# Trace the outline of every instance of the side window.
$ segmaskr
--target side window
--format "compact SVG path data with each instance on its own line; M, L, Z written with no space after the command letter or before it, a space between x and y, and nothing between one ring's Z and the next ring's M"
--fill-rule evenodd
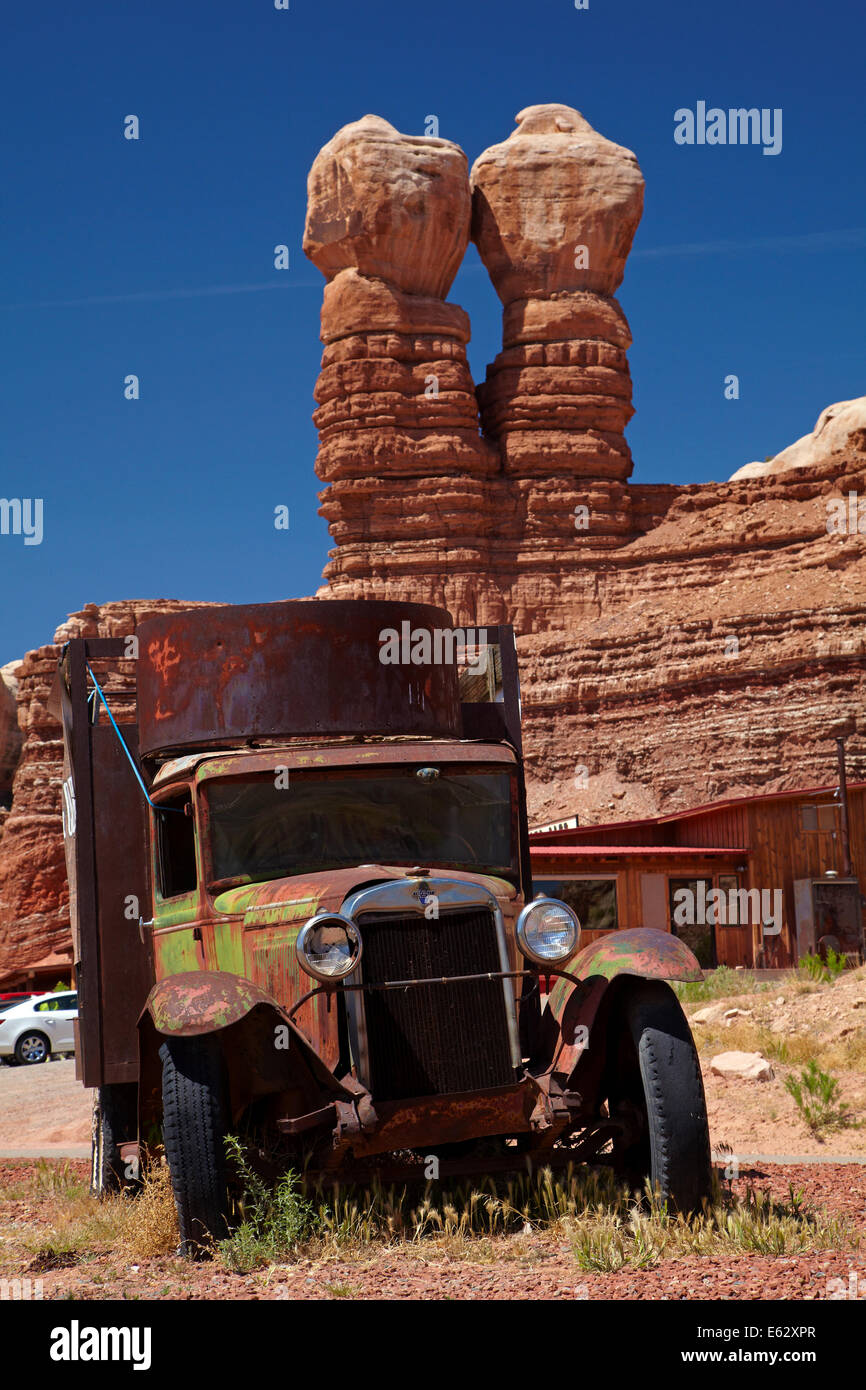
M66 1010L77 1007L77 996L66 994L58 994L48 999L44 1000L35 1006L35 1011L53 1011Z
M836 805L829 803L818 805L801 805L802 828L807 833L834 833L838 828L839 809Z
M159 889L161 898L171 898L195 890L197 883L195 852L195 832L190 793L183 793L162 802L156 812L157 832L157 858Z

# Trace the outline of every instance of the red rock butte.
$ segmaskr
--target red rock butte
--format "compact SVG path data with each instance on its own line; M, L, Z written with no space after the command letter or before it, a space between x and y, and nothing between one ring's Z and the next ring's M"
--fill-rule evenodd
M322 594L410 599L444 604L461 627L511 620L519 634L531 812L535 822L577 813L584 823L673 810L740 793L823 784L835 774L833 735L846 733L851 775L866 776L863 534L828 533L828 502L865 489L866 445L862 408L838 416L849 422L795 470L771 469L763 477L691 486L630 485L631 457L624 431L632 413L628 323L616 298L643 206L644 181L634 154L602 137L570 106L540 105L520 111L510 137L479 155L467 177L463 152L446 140L402 135L373 115L343 128L317 155L309 179L305 251L325 275L322 372L316 389L322 512L334 540ZM443 301L471 234L503 304L503 348L474 393L466 359L469 323L462 309Z
M583 824L679 810L727 796L827 784L835 775L833 736L846 734L850 776L866 780L865 526L829 527L832 504L866 493L866 400L827 408L810 437L728 482L683 486L630 484L631 458L624 431L632 412L628 323L616 297L642 209L644 183L635 155L603 138L572 107L543 104L518 113L516 130L469 165L461 148L445 139L402 135L380 117L368 116L341 129L317 156L309 176L304 250L325 275L322 368L315 390L322 509L334 541L321 594L432 602L447 607L460 627L512 621L518 633L531 817L535 823L577 814ZM45 709L59 646L71 635L122 636L154 613L191 605L175 600L132 600L85 607L53 639L0 674L0 978L70 944L61 822L62 734ZM476 392L465 357L471 329L465 311L445 299L472 236L503 304L503 347ZM121 712L135 675L132 661L119 669L107 693Z

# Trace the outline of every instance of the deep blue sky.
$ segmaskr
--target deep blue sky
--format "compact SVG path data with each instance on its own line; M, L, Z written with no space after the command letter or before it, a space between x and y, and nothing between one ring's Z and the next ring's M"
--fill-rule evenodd
M571 0L401 3L294 0L286 13L267 0L142 0L141 4L41 2L6 8L0 89L2 252L0 267L0 497L44 497L46 534L40 547L0 535L0 664L49 639L66 614L87 602L138 596L254 601L308 595L318 585L330 538L317 512L312 392L319 361L318 318L323 280L301 252L307 170L318 149L341 125L372 111L419 135L429 113L470 158L510 133L518 109L551 100L576 106L604 135L635 150L647 182L646 209L619 297L632 326L635 416L628 432L639 482L722 480L743 463L775 452L809 430L825 404L864 393L864 16L850 0L735 0L708 6L689 0L594 0L579 13ZM783 108L783 150L774 158L755 147L679 147L673 142L674 110L702 99L710 105ZM477 381L499 347L500 304L471 247L451 294L472 317L471 365ZM273 530L273 508L283 502L292 511L289 533ZM142 122L139 142L123 139L123 118L133 112ZM740 400L725 401L722 381L731 371L740 377ZM273 270L273 246L291 247L291 270ZM127 372L141 377L141 400L122 397Z

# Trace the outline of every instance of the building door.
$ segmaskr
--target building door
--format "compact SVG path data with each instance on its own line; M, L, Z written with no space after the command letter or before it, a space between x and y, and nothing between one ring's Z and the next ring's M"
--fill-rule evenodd
M706 921L706 910L707 898L713 887L712 879L671 879L669 881L669 898L671 929L692 951L703 969L714 969L717 965L717 950L714 926Z
M668 896L666 875L662 874L650 874L644 873L640 875L641 897L641 927L653 928L668 932Z
M838 940L842 953L862 953L862 919L859 883L855 881L834 881L825 880L813 882L813 905L816 941L820 942L822 938L833 937Z

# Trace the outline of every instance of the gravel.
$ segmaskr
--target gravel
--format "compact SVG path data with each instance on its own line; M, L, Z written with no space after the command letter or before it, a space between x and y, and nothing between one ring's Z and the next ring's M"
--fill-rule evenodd
M213 1263L191 1265L173 1257L142 1259L134 1265L118 1255L99 1255L63 1268L7 1268L2 1271L42 1277L44 1298L203 1300L459 1300L463 1301L534 1300L825 1300L841 1287L860 1289L866 1297L866 1254L844 1250L780 1257L744 1254L719 1257L666 1258L650 1270L623 1269L613 1273L585 1273L576 1266L568 1246L552 1232L463 1242L455 1254L434 1240L406 1244L361 1246L356 1253L303 1260L250 1275L229 1274ZM807 1209L821 1208L847 1219L866 1236L866 1170L860 1165L825 1164L784 1167L763 1164L744 1169L732 1188L743 1194L748 1186L787 1202L792 1188ZM0 1166L0 1209L4 1236L36 1235L40 1226L39 1199L2 1194L32 1176L35 1164L2 1162ZM82 1180L88 1176L86 1163L68 1165Z

